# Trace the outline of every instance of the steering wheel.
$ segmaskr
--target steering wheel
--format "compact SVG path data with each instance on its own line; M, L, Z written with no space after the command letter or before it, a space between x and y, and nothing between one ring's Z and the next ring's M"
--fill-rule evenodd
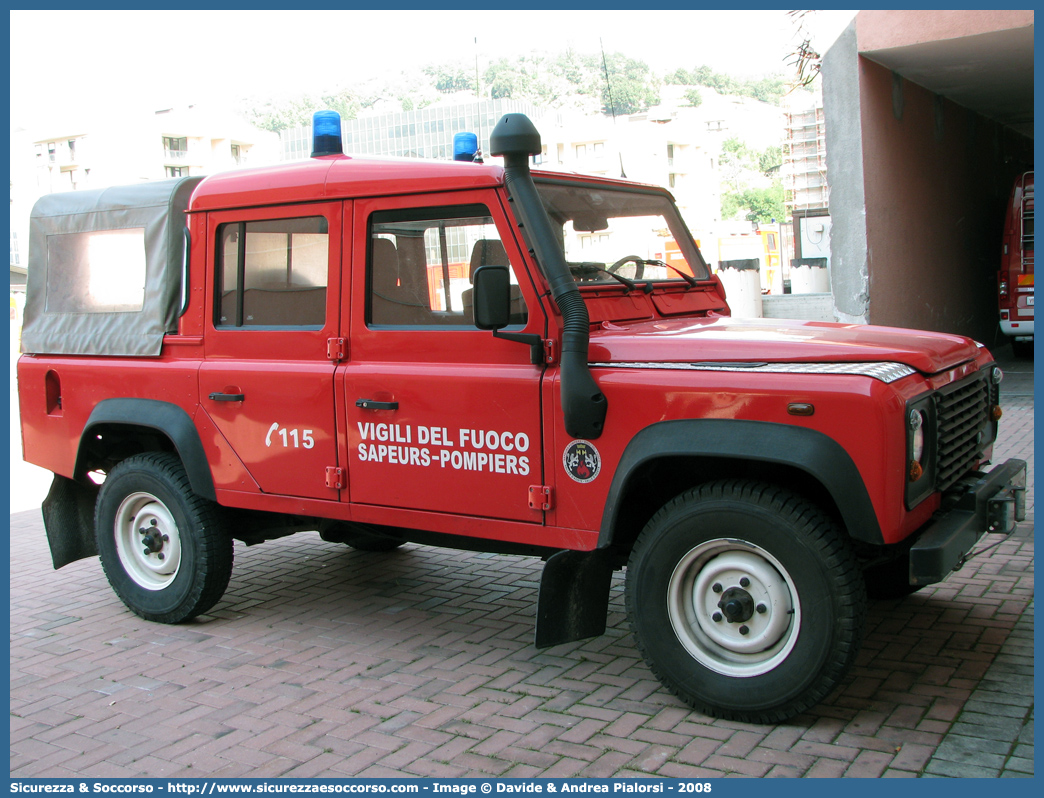
M634 262L636 266L635 274L633 278L635 280L641 279L644 273L645 259L636 255L628 255L618 260L611 265L607 267L606 271L615 274L621 267L630 262Z

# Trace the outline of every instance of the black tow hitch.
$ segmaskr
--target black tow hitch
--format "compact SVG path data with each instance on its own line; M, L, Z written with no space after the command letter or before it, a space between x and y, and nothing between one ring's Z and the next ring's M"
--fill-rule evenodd
M940 514L919 537L909 552L910 585L926 585L941 581L952 571L959 569L973 554L968 554L984 533L1012 534L1017 528L1018 523L1025 520L1026 462L1012 458L986 474L979 474L965 484L965 490L948 510Z
M1014 478L1018 480L1018 484L1010 483L999 493L989 499L987 506L989 525L988 531L992 533L1010 534L1015 531L1018 523L1024 521L1026 516L1025 504L1026 506L1026 471L1024 467Z

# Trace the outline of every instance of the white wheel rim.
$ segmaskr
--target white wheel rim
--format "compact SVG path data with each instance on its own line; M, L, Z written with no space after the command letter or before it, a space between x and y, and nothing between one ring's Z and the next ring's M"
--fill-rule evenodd
M167 507L153 495L145 492L138 492L129 495L123 500L116 512L114 530L117 552L123 568L133 581L144 589L158 591L168 586L176 578L181 562L181 543L177 525Z
M714 672L735 677L753 677L769 672L782 663L796 644L801 624L801 607L793 580L775 557L760 547L742 540L722 538L705 542L692 549L680 559L668 582L667 604L670 621L677 638L692 657Z

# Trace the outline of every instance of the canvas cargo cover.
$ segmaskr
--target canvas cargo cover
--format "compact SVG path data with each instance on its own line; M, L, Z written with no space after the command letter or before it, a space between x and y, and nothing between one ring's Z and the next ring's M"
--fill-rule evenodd
M182 301L182 283L186 252L186 211L191 193L202 177L189 177L124 186L47 195L38 200L31 214L26 304L21 341L21 352L39 354L159 356L165 332L175 332Z

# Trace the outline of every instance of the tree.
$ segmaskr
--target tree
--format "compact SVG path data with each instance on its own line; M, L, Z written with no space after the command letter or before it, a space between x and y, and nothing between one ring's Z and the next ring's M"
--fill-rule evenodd
M775 180L769 187L747 188L740 192L730 192L722 195L722 219L735 219L742 215L747 221L764 223L784 220L786 215L782 182Z
M654 78L648 65L643 62L631 59L619 53L614 53L604 57L602 80L603 86L601 91L603 114L630 114L646 110L651 106L659 102L659 82Z
M433 79L436 90L442 93L452 93L474 89L474 72L460 64L447 64L445 65L431 65L424 68L423 72Z
M501 58L489 65L484 75L485 83L489 87L491 99L529 99L533 91L533 77L527 68L525 58L510 61L505 58Z
M782 165L782 152L780 147L768 147L758 155L758 167L763 174L768 174Z
M747 82L741 89L740 93L750 96L760 101L778 105L787 91L787 87L783 77L775 76Z
M665 76L664 82L669 85L693 86L698 83L694 74L682 68L679 68Z
M343 119L354 119L363 105L358 95L352 89L345 89L338 92L320 95L320 104L322 108L337 111Z
M699 90L695 88L690 88L685 94L686 99L692 107L698 107L702 102L702 96Z
M730 192L737 193L748 183L745 173L757 170L757 158L755 153L742 141L735 135L723 141L718 160L719 171L723 186Z
M269 101L265 102L259 107L248 108L246 112L247 119L256 127L273 132L277 132L310 123L313 113L320 108L319 103L313 98L305 96L300 98L282 102Z
M723 142L718 161L722 184L721 205L721 218L725 220L741 218L756 222L783 221L786 217L782 182L776 177L765 187L765 178L782 163L782 155L779 147L769 147L758 154L737 137L733 136Z
M760 101L778 105L787 90L787 83L781 75L769 76L755 80L740 81L726 74L716 72L709 66L703 65L690 71L682 68L677 69L665 77L665 82L672 85L701 86L711 88L720 93L751 97Z
M796 34L802 38L801 42L789 56L787 63L793 66L796 74L795 81L797 86L805 87L813 83L819 75L822 64L822 56L812 45L810 35L806 25L814 12L810 10L794 10L787 12L796 26Z

